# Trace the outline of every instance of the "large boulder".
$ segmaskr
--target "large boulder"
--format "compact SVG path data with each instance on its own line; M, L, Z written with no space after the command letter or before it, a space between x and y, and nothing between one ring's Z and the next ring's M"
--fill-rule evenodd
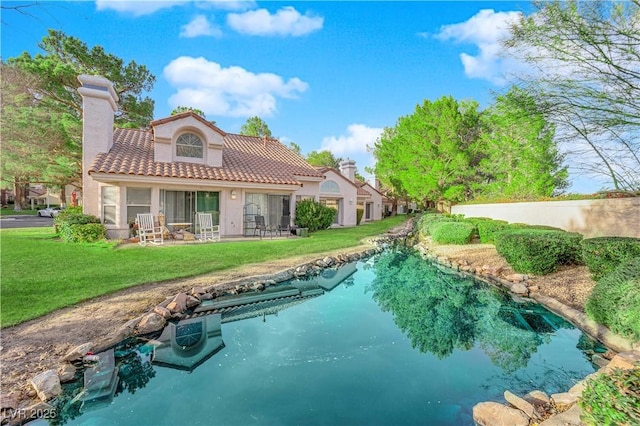
M71 362L75 361L80 360L89 352L93 349L94 345L92 342L87 342L76 347L70 350L62 359L63 361L67 361Z
M181 313L187 310L187 295L184 293L179 293L173 297L173 299L165 306L173 313Z
M526 415L530 418L534 417L535 410L533 405L522 398L518 396L507 390L504 393L504 397L506 401L514 407L522 411Z
M37 375L31 380L31 384L39 397L42 401L46 401L62 393L62 390L59 377L55 370L47 370Z
M494 402L482 402L477 404L473 408L473 420L480 426L529 426L529 418L520 410L506 406L502 404Z
M140 321L137 326L137 334L142 335L152 333L157 331L163 329L166 323L166 319L161 315L154 312L150 312L142 317Z

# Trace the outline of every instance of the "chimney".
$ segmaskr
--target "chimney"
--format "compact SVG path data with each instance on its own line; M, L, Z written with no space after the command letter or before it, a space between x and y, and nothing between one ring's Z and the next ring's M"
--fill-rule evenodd
M86 75L80 75L78 79L82 85L78 90L83 99L83 111L82 115L83 125L82 147L83 157L83 200L90 201L83 204L84 213L93 214L100 217L99 206L99 185L89 177L88 170L98 153L107 153L113 145L113 137L114 115L117 110L118 97L111 82L102 76Z
M355 173L356 169L355 162L356 161L348 159L340 163L340 172L352 182L355 182Z

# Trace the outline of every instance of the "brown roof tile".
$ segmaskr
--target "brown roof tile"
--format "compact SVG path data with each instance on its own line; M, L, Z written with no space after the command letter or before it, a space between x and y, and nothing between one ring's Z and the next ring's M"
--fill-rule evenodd
M286 184L300 185L298 176L322 178L322 174L295 153L276 140L225 133L223 153L222 167L213 167L202 164L183 162L155 162L153 136L150 131L127 129L115 129L114 134L114 143L112 149L107 153L98 154L88 172L97 173L191 179L198 179L253 183Z

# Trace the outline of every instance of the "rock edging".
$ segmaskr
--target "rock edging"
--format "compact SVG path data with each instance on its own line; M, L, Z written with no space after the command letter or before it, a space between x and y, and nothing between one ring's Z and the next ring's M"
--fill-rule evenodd
M62 393L61 384L75 380L86 364L93 362L94 353L105 352L127 338L151 335L163 329L168 320L186 318L188 311L197 306L204 300L209 300L223 295L250 292L259 292L270 286L295 278L313 277L320 274L324 269L338 267L350 262L366 259L381 252L390 244L397 240L407 238L413 231L413 221L409 220L395 230L367 241L373 248L350 254L342 253L335 256L327 256L272 274L254 276L205 287L193 287L189 292L181 292L168 298L145 313L128 321L105 337L93 342L86 342L71 349L65 356L61 357L58 369L41 372L30 380L31 390L28 396L37 397L41 400L24 406L15 395L2 394L0 410L2 414L0 420L2 425L20 425L38 418L56 418L55 407L47 403Z

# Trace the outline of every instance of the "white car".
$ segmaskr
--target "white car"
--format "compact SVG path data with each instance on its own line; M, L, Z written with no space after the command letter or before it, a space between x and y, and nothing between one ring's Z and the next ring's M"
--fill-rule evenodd
M47 208L40 210L38 210L37 215L39 217L48 217L53 218L59 214L62 209L61 207L47 207Z

